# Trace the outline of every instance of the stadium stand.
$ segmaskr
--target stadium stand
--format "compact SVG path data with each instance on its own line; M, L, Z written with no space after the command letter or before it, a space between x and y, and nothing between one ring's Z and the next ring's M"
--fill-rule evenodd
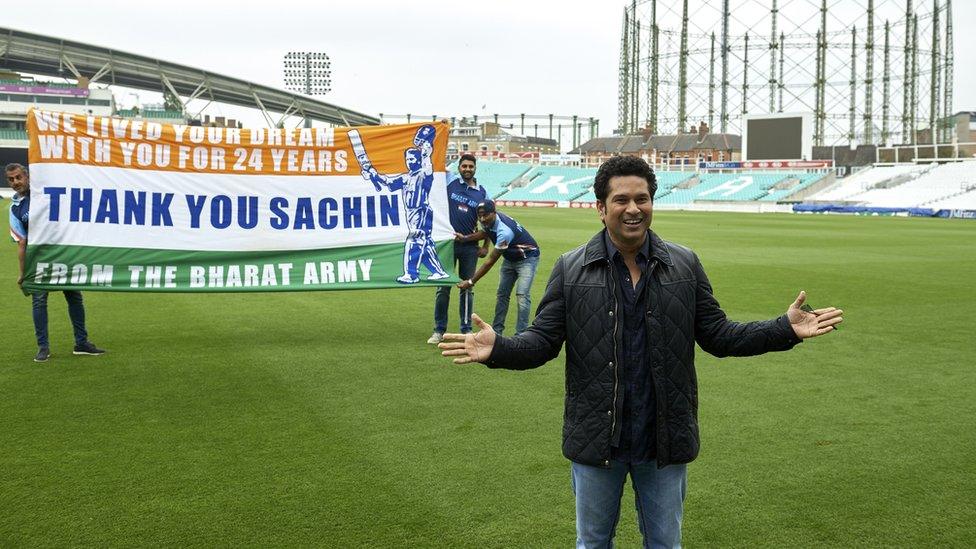
M0 140L13 140L24 141L28 139L26 130L12 129L0 129Z
M976 187L971 190L966 191L924 204L925 207L935 209L953 209L976 210Z
M792 182L791 185L780 188L769 188L766 195L760 198L761 201L778 201L786 199L792 195L815 184L827 175L823 173L801 173L797 174L786 174L785 178L777 185L784 185Z
M886 188L874 188L853 196L847 199L862 205L877 207L908 207L925 206L955 196L961 196L976 188L976 162L959 162L940 165L920 173L914 179Z
M757 200L768 195L770 189L785 179L787 174L741 174L737 177L729 180L720 185L699 194L695 199L702 200Z
M834 185L808 198L809 201L846 201L859 194L878 186L886 186L894 183L894 179L915 177L919 174L930 168L930 166L918 165L907 165L875 167L862 170L840 180Z
M49 88L72 89L77 89L79 85L61 82L52 82L28 80L0 79L0 84L9 84L23 86L44 87Z
M488 195L493 198L497 198L506 193L510 184L531 169L531 165L519 164L512 164L500 162L493 162L480 159L477 163L476 176L478 183L484 187ZM456 173L456 163L453 169Z
M812 185L824 177L821 173L744 172L735 174L703 174L699 176L699 182L684 188L673 187L667 194L660 193L656 198L661 204L686 205L698 201L725 201L748 202L753 201L776 202Z
M550 202L567 202L584 194L593 187L596 169L558 166L540 166L532 168L519 179L530 183L523 187L514 186L501 197L505 200L516 200Z
M734 181L743 177L739 174L701 174L696 184L690 177L687 182L690 186L679 185L672 188L669 193L661 195L659 199L656 194L655 201L664 205L684 205L689 204L703 194L707 197L714 192L717 193L725 191L715 191L718 187L726 185L734 185ZM719 200L721 196L713 196L711 200Z
M872 167L833 184L833 173L752 171L732 173L713 173L686 171L657 171L658 185L655 202L666 207L692 207L709 209L709 203L722 209L730 203L781 206L787 206L791 203L821 203L826 201L858 206L909 207L966 209L973 198L971 191L976 188L976 162L939 165L913 165ZM501 163L481 160L478 167L479 181L492 197L505 201L555 203L592 204L597 200L592 188L596 170L592 168Z
M672 171L659 171L655 173L657 181L658 187L655 197L655 201L668 194L676 186L691 179L695 174L695 172ZM592 203L596 201L596 197L591 187L583 194L573 199L572 202L579 203Z
M136 117L147 119L178 120L184 120L184 115L178 111L147 109L120 109L116 111L116 115L127 118Z

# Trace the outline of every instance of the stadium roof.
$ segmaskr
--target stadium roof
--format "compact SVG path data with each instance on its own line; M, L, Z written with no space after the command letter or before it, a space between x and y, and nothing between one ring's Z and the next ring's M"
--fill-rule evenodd
M0 27L0 68L62 78L66 70L75 78L159 92L167 90L187 100L202 99L227 104L260 109L271 126L275 124L269 112L303 117L332 124L351 126L380 124L379 118L302 95L191 67L118 50Z

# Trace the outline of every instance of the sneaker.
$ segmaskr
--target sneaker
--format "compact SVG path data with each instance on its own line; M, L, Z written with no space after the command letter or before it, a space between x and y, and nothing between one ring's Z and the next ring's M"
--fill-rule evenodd
M449 278L449 275L446 273L436 273L429 275L427 278L428 281L434 281Z
M44 347L39 348L37 354L35 355L34 362L46 362L50 357L50 352L48 348Z
M403 284L412 284L418 282L419 278L410 276L409 274L404 274L396 279L397 282Z
M75 345L73 352L74 355L100 355L106 352L104 349L97 348L95 345L88 341L86 341L81 344Z
M435 345L439 343L443 340L443 333L438 332L434 332L427 341L428 345L429 344Z

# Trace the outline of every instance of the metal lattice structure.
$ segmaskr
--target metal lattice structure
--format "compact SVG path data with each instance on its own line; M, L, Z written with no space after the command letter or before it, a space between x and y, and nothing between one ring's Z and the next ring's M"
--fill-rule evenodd
M618 131L631 134L649 126L655 133L682 132L704 120L715 132L740 133L744 114L814 112L814 145L915 143L919 140L944 143L952 140L951 124L954 62L952 0L706 0L633 0L624 8L619 65Z
M464 121L468 124L476 125L487 122L492 122L510 130L515 131L524 136L547 138L556 141L560 150L565 150L569 145L573 150L583 143L598 136L600 123L599 119L577 115L531 114L474 114L462 116L425 115L380 113L380 124L410 123L427 120L434 121L446 118L453 127Z

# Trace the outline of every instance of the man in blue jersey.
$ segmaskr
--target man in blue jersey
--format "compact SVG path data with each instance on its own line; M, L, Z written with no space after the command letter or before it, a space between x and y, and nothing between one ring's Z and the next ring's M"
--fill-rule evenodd
M488 199L485 189L477 183L475 176L476 168L476 158L470 154L463 154L459 160L458 169L459 175L450 181L447 186L450 216L450 222L455 233L454 253L458 276L463 280L469 279L474 275L478 258L487 256L487 237L477 229L478 222L477 205ZM441 286L436 291L434 314L434 331L426 343L435 344L440 342L447 328L451 286ZM459 300L460 318L460 333L469 333L471 329L471 313L473 305L473 289L469 288L460 292ZM478 244L480 239L485 239L483 247Z
M17 281L18 285L22 285L24 278L24 268L28 238L30 197L29 174L27 168L19 164L13 163L6 166L5 175L8 183L15 192L10 209L9 223L11 236L18 246L19 275ZM68 311L72 324L75 342L73 353L77 355L102 355L105 351L98 348L88 340L85 325L85 311L81 292L66 290L64 295L68 305ZM33 319L38 350L34 362L46 362L50 356L47 307L48 291L34 291L32 295Z
M495 332L499 334L503 332L512 289L515 287L518 310L515 334L519 334L528 327L531 304L530 289L538 266L540 251L537 242L518 222L503 213L497 212L494 201L486 200L477 206L478 217L484 234L493 242L494 248L486 260L472 277L459 283L458 287L463 290L472 288L493 266L500 257L504 257L498 288L495 315L492 325Z

